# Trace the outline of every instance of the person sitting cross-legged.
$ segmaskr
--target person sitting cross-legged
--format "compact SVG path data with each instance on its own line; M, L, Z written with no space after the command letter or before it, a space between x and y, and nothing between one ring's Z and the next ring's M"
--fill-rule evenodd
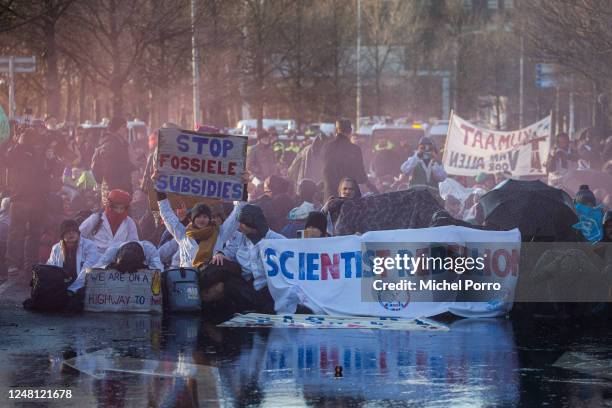
M47 264L63 268L66 275L74 279L67 291L76 294L80 289L84 287L86 270L93 267L97 262L99 258L98 250L95 243L81 236L77 222L73 220L64 220L60 227L61 240L53 246Z
M218 320L231 317L234 313L253 311L261 313L274 313L274 302L268 290L264 267L260 255L260 244L263 239L286 239L281 235L271 230L260 207L248 203L240 211L238 217L239 229L227 243L224 248L222 242L218 242L215 248L215 253L210 264L205 268L200 276L200 287L203 304L203 312L213 319Z

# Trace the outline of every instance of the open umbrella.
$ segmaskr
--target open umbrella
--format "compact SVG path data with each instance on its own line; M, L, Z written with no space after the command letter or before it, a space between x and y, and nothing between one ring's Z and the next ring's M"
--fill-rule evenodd
M563 191L549 186L539 181L523 181L510 179L500 184L481 198L480 203L483 209L486 224L504 229L519 228L524 240L530 237L544 237L556 240L574 240L576 234L572 231L571 226L577 222L577 218L571 197Z

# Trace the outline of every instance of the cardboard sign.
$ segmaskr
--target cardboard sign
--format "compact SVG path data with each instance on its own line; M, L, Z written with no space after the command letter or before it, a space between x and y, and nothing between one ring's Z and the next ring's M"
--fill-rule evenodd
M444 170L449 174L463 176L475 176L482 172L492 174L509 171L514 179L521 176L540 176L546 173L543 165L548 156L550 147L551 117L549 116L525 128L512 131L501 131L491 130L479 127L453 114L450 121L443 159Z
M205 198L233 201L242 199L245 186L242 182L242 175L245 169L247 137L216 134L204 134L176 129L159 129L159 135L156 162L156 170L158 177L155 187L158 191L188 196L194 196L200 199Z
M86 275L85 298L85 311L102 312L130 312L153 313L162 313L162 306L161 275L160 271L155 270L141 269L134 273L122 273L113 269L91 269Z

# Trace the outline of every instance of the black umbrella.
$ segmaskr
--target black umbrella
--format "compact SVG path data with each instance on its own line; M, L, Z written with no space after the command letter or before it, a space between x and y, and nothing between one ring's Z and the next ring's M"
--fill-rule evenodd
M549 186L537 180L533 181L513 180L509 179L499 185L479 199L482 206L486 223L504 229L520 228L523 238L535 236L542 237L551 237L556 240L570 239L568 235L572 235L571 226L578 222L571 197L563 191Z

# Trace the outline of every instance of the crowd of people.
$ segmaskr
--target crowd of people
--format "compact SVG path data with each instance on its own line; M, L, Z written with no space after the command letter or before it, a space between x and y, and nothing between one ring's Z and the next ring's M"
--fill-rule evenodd
M274 300L267 289L266 278L259 253L259 243L264 239L317 238L334 236L336 223L343 205L360 197L427 185L441 199L450 218L469 225L481 226L485 221L479 198L509 177L510 173L480 174L473 178L448 176L441 163L442 152L431 139L424 137L408 150L391 183L373 175L372 166L364 160L364 152L353 137L350 120L339 120L334 137L320 136L302 143L296 141L280 146L273 131L259 131L256 144L249 148L243 182L248 185L248 200L215 206L199 203L190 208L173 208L165 193L142 190L155 185L154 156L157 141L155 131L144 146L133 146L127 139L126 119L112 118L100 140L91 140L78 132L72 140L59 140L56 119L50 118L43 127L17 126L12 138L0 146L1 163L5 170L0 211L0 278L15 277L26 281L30 279L33 265L43 263L63 268L70 281L69 296L83 298L86 269L111 267L123 272L146 268L165 270L182 267L198 270L201 299L207 312L228 314L246 311L274 313ZM580 168L601 169L606 173L612 173L612 137L597 145L587 132L574 143L564 133L560 133L547 161L549 180L557 180L567 171ZM609 191L581 186L575 202L604 212L601 241L612 241L612 197ZM159 211L151 209L150 199L156 200ZM298 305L297 313L309 311ZM141 152L148 151L148 160Z

